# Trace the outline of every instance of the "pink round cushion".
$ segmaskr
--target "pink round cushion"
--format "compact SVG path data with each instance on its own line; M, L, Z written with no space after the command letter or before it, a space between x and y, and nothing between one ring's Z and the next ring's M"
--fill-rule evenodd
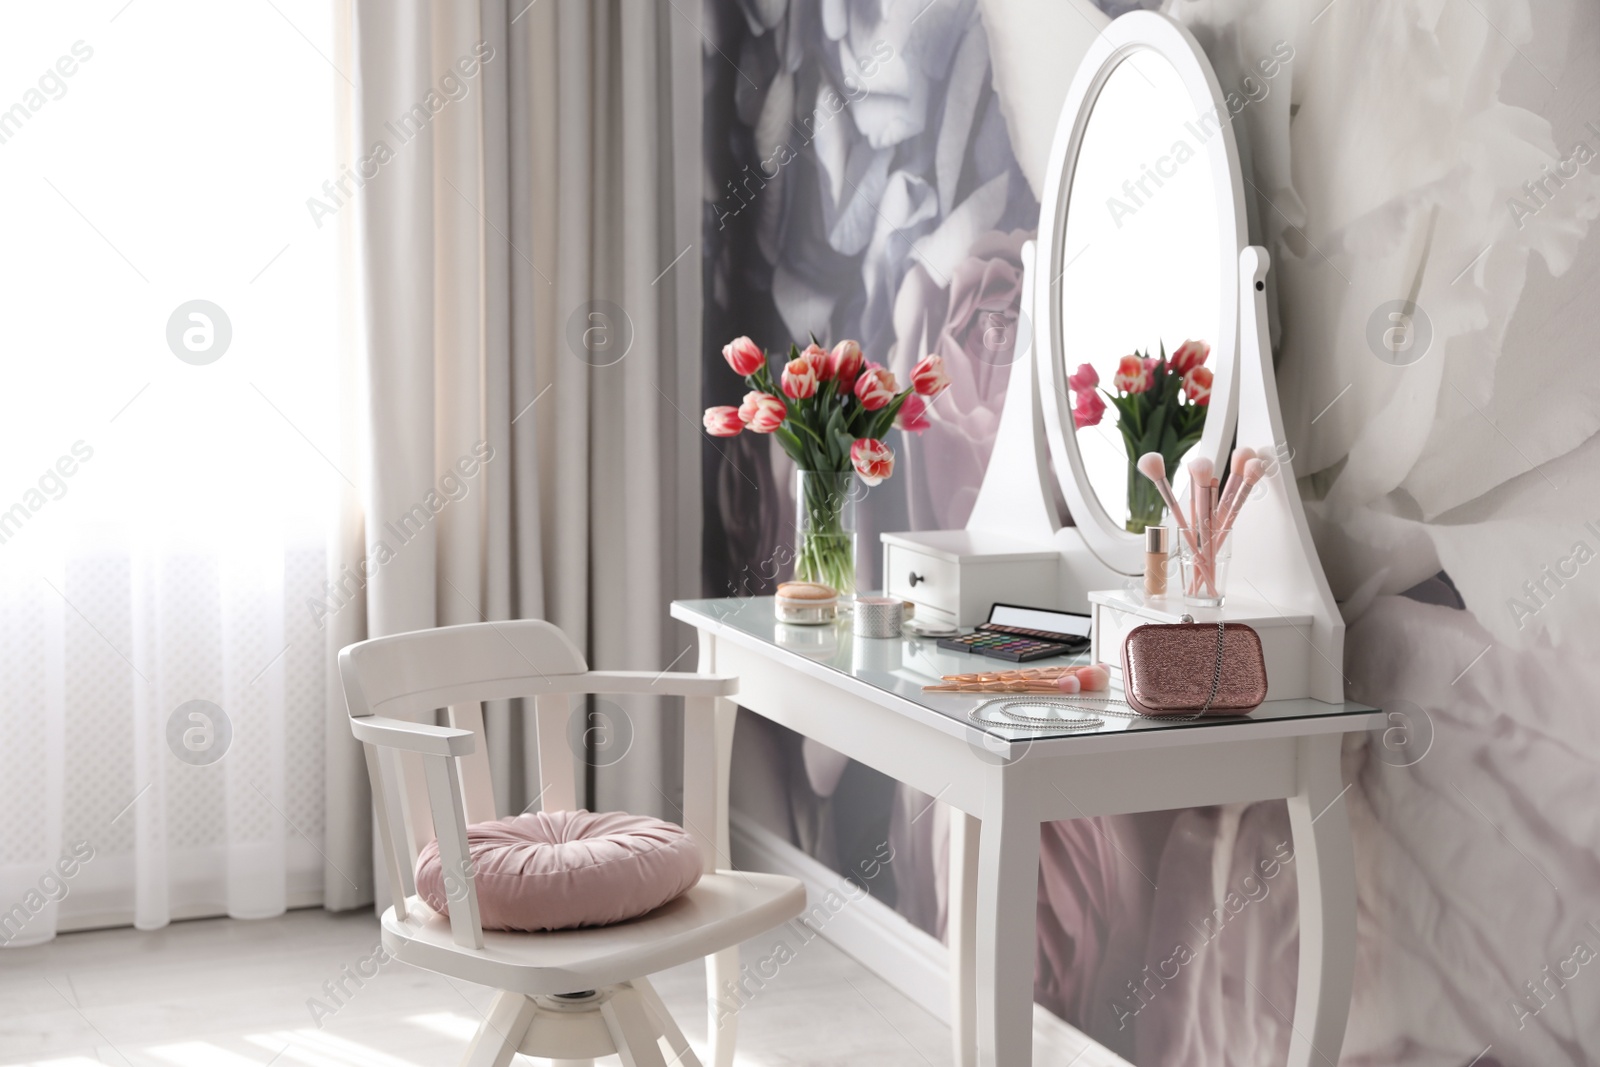
M484 930L543 931L612 924L641 916L677 898L698 883L703 862L695 841L680 827L658 819L621 812L596 813L580 810L532 813L468 826L467 837ZM436 841L425 846L417 859L416 882L419 893L432 910L448 916L448 896L459 895L460 878L445 879Z

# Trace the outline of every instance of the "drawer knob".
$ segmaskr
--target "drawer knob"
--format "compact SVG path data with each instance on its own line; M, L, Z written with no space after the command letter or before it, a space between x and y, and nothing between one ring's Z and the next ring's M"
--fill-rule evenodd
M909 583L914 588L926 579L913 571L909 573Z

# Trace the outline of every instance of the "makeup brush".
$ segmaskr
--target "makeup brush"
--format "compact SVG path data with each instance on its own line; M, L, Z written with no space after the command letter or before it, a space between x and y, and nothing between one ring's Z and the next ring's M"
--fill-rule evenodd
M1241 488L1234 496L1229 508L1222 517L1219 538L1225 538L1231 530L1232 526L1254 487L1265 475L1265 464L1258 458L1252 458L1244 464L1241 476Z
M1256 458L1255 451L1248 447L1242 446L1235 449L1230 458L1230 476L1219 504L1219 514L1226 514L1239 488L1243 473L1244 465L1251 459Z
M1026 693L1055 694L1063 692L1056 682L1069 680L1076 686L1076 679L1071 676L1064 676L1059 680L1044 680L997 682L972 682L950 683L923 686L922 692L963 693Z
M1194 532L1186 520L1182 509L1166 477L1164 457L1158 452L1150 452L1141 456L1136 465L1137 469L1154 484L1192 550L1196 545Z
M1208 490L1212 484L1215 468L1213 461L1204 456L1191 461L1188 467L1191 481L1190 492L1195 512L1195 525L1196 533L1202 544L1206 543L1211 532Z
M955 674L942 676L945 682L975 682L1048 679L1053 680L1067 673L1073 673L1080 668L1068 667L1047 667L1043 668L1025 668L987 672Z
M990 684L1022 681L1055 684L1059 688L1065 688L1064 681L1069 677L1074 679L1083 692L1104 691L1109 687L1109 671L1102 663L1078 666L1031 668L1025 668L992 672L945 675L941 680L946 683L961 684Z
M1211 581L1214 522L1211 487L1215 470L1215 463L1207 457L1200 457L1190 462L1188 466L1190 477L1190 497L1196 544L1195 559L1195 569L1202 582L1209 585Z
M1105 691L1109 689L1109 671L1104 665L1095 664L1078 668L1075 673L1083 692Z

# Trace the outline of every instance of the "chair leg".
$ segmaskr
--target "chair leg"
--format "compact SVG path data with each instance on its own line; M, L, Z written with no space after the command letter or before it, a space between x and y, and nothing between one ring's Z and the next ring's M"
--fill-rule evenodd
M730 1001L727 1012L720 1009L726 996L724 985L737 985L739 977L739 948L734 946L706 958L707 978L708 1022L707 1038L708 1056L712 1067L733 1067L735 1046L737 1037L737 1014Z
M509 1067L537 1011L534 1000L520 994L502 991L497 996L489 1013L475 1035L461 1063L461 1067Z
M640 994L628 984L617 986L600 1009L624 1067L668 1067L659 1044L660 1033L653 1022Z
M672 1054L668 1067L702 1067L701 1063L658 993L647 979L633 979L632 984L640 996Z

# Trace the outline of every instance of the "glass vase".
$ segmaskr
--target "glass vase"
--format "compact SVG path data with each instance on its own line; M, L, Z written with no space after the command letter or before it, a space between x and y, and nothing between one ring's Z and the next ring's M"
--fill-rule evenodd
M847 598L855 593L857 529L853 471L796 471L797 530L794 579L822 583Z
M1147 526L1159 526L1162 522L1165 505L1159 491L1154 483L1140 472L1131 461L1128 467L1127 497L1129 514L1125 527L1131 533L1142 535Z

